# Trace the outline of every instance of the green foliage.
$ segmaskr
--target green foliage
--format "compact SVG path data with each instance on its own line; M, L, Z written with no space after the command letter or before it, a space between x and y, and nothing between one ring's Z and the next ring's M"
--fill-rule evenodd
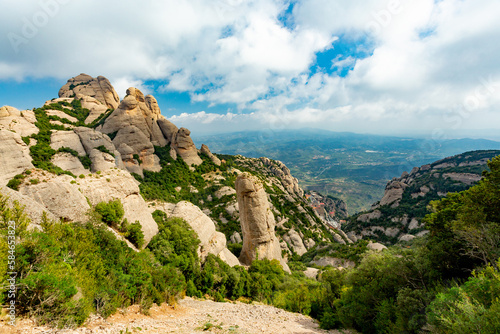
M106 153L113 156L114 157L115 157L113 153L108 150L104 145L99 145L101 146L96 147L96 149L104 153Z
M124 213L123 205L119 199L115 199L117 200L112 200L108 202L102 202L96 205L95 210L101 217L102 221L113 228L118 229L119 225L121 224Z
M128 234L128 240L138 248L141 248L144 244L145 240L144 239L144 234L142 230L142 227L139 221L135 221L137 222L130 224L130 225L127 230Z
M228 244L227 247L236 257L238 257L240 256L243 245L239 243L230 243L232 244Z
M428 319L434 333L496 333L500 332L500 318L498 317L500 310L500 275L493 267L489 266L477 273L475 273L463 285L450 288L444 292L438 294L428 309Z
M19 187L23 182L26 177L27 176L23 174L19 174L15 176L14 177L14 178L8 181L7 186L8 187L14 190L19 190Z
M158 261L164 265L171 265L179 269L188 280L193 280L198 271L199 262L197 254L197 250L200 242L196 234L186 222L179 218L175 218L167 219L166 214L158 210L153 213L153 217L158 224L159 232L151 241L147 247L155 256Z

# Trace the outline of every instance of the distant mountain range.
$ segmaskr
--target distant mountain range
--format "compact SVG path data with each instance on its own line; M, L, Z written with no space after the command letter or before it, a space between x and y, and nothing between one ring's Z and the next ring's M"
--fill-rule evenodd
M410 171L413 167L422 165L467 151L500 149L500 142L481 139L463 139L437 140L418 138L384 136L343 132L333 132L316 129L298 129L300 130L260 131L250 131L208 136L192 137L198 146L205 142L214 152L226 154L240 154L247 157L259 157L263 156L282 161L291 169L293 175L298 178L304 188L335 196L346 201L350 213L366 210L383 195L386 182L394 177L398 177L405 171Z

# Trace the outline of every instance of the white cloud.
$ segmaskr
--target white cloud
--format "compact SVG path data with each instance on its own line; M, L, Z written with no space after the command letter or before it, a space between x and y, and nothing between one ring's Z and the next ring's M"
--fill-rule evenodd
M474 114L484 118L474 122L489 125L499 109L500 44L496 42L500 33L500 2L489 0L368 0L362 2L349 0L295 0L291 20L294 26L284 26L279 17L289 5L289 0L189 0L145 1L49 0L27 1L0 0L0 21L0 80L51 77L65 79L83 72L108 76L122 97L129 85L150 92L144 81L152 79L164 83L157 92L190 92L193 101L206 101L212 106L224 103L236 103L240 111L249 111L253 114L211 113L182 114L174 117L175 121L206 129L209 125L222 130L250 127L293 127L301 125L352 130L374 127L387 131L406 126L410 130L416 128L455 127L456 122L448 122L450 110L464 120L466 105L474 103ZM345 39L364 41L371 52L363 60L347 54L332 61L332 67L353 69L343 78L336 73L310 73L316 54L329 48L337 38L334 47L341 45ZM484 80L490 81L489 89L482 89Z

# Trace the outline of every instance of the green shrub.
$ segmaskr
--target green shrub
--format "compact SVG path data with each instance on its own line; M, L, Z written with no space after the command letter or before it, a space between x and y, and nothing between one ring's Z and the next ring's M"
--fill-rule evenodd
M138 248L141 248L144 244L145 240L144 239L144 233L143 233L141 224L137 220L136 222L131 224L128 228L128 240Z
M95 210L101 217L102 221L108 225L116 229L120 226L124 213L123 205L119 199L118 199L107 202L102 202L96 205Z

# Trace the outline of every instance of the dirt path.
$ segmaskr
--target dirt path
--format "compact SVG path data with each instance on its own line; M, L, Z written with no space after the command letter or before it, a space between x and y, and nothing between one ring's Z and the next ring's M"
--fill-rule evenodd
M15 328L0 323L0 334L50 334L54 333L75 334L108 334L143 333L147 334L160 333L198 333L202 332L221 333L255 334L259 333L273 334L342 333L338 331L327 331L319 329L317 323L310 318L303 315L288 312L271 306L254 304L234 303L218 303L211 301L203 301L186 298L181 300L175 309L167 305L151 307L150 316L140 315L138 306L132 306L125 310L120 311L106 320L96 317L91 318L84 327L74 330L57 330L44 327L35 327L30 320L21 320Z

